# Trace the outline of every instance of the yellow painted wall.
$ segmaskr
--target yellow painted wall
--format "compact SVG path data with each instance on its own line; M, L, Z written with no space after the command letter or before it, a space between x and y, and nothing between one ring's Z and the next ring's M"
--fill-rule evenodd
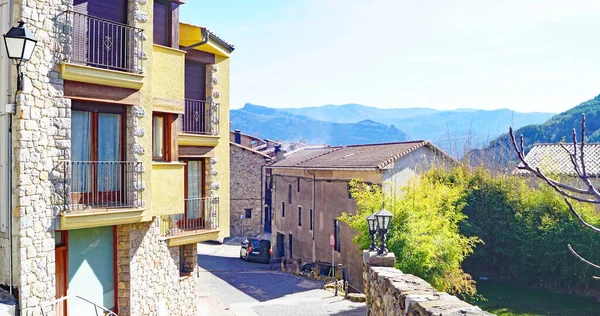
M135 3L139 8L148 14L148 23L137 22L136 26L143 29L146 39L143 43L143 48L147 58L144 62L144 68L145 82L143 86L140 90L140 106L144 108L145 116L138 118L138 124L144 131L144 135L137 138L137 142L144 147L144 153L137 157L144 164L144 172L142 177L145 187L143 192L143 196L146 212L144 212L144 220L151 221L153 212L152 203L153 190L151 173L152 171L152 83L153 73L152 69L153 61L153 1ZM132 154L128 147L128 155L130 158ZM128 108L128 112L133 110Z
M185 65L185 51L180 50L158 45L153 45L152 58L152 67L150 70L152 73L152 94L154 102L154 110L169 112L178 112L169 109L169 105L173 105L177 103L181 103L181 112L183 107L185 88L185 75L184 71Z
M183 213L184 211L184 172L185 164L181 163L155 163L152 164L152 186L153 190L151 198L152 200L152 209L149 210L150 215L154 216L159 215Z
M230 83L230 63L229 58L216 55L215 63L218 65L217 77L218 75L218 89L220 96L215 101L220 103L220 126L219 135L222 139L214 149L215 155L218 161L215 167L219 172L216 179L220 186L218 193L220 200L219 226L221 229L220 238L230 237L230 165L229 144L228 140L229 136L229 124L230 120L229 115Z

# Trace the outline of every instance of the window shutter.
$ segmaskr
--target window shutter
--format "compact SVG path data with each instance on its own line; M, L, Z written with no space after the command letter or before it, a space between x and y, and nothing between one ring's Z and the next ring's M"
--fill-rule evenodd
M154 44L166 46L170 46L170 38L169 15L170 11L169 9L170 5L167 3L159 1L154 1L153 32L153 40Z

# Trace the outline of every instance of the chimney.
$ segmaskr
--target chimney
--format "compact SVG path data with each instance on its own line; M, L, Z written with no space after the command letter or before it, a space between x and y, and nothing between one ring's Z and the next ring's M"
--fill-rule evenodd
M280 144L278 144L274 146L275 150L275 161L280 161L284 159L284 151L281 149L282 145Z
M241 144L241 131L239 129L235 129L237 130L234 130L235 137L234 142L237 144Z

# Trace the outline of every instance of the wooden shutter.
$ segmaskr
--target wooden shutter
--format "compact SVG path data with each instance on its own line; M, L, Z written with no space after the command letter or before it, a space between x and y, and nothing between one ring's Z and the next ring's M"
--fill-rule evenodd
M166 46L170 46L170 39L171 35L169 31L170 29L169 25L170 21L169 17L170 11L170 4L165 2L159 1L154 1L153 34L153 40L154 44Z
M202 101L206 100L206 64L197 62L187 61L186 59L185 66L185 99L203 100Z
M92 16L101 18L120 23L127 24L127 7L128 3L127 0L74 0L74 11Z

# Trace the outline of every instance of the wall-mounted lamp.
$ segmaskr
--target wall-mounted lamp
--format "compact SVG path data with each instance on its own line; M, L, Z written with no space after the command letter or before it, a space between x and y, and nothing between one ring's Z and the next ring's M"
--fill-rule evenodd
M31 31L27 30L24 26L25 22L19 21L19 25L10 29L7 33L3 35L4 40L7 52L8 58L16 62L17 68L17 91L21 91L23 89L22 84L22 78L23 76L20 68L23 61L29 61L31 57L37 42Z

